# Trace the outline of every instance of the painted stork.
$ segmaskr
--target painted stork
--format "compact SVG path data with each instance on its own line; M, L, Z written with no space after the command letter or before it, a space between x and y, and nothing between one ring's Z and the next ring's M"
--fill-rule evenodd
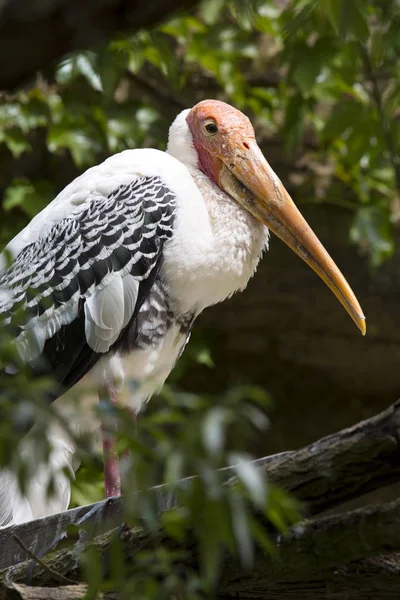
M278 236L316 272L335 294L363 334L366 330L365 318L355 296L342 274L305 221L257 145L254 130L248 118L238 110L220 101L206 100L179 114L170 128L167 152L150 149L127 150L88 170L70 184L9 243L6 249L13 262L6 264L4 253L0 277L0 312L6 327L16 309L23 315L13 342L19 359L7 369L11 377L21 364L29 364L34 375L50 373L58 383L58 396L72 387L93 368L100 396L116 403L126 364L137 385L128 403L135 412L162 386L186 344L195 318L206 308L245 288L268 244L269 229ZM7 525L67 509L69 501L69 483L61 473L52 501L45 499L46 469L40 464L36 475L24 495L20 494L11 473L4 472L0 481L0 522ZM109 458L105 460L105 495L119 494L119 476L109 437L104 438L104 448ZM54 450L50 461L55 471L71 464L72 446L57 433L53 435ZM24 450L29 455L29 443Z

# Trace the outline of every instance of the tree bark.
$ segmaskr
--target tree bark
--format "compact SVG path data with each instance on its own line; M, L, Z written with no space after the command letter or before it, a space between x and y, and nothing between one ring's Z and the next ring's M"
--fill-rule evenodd
M357 578L360 568L365 569L375 564L363 562L363 557L379 556L384 552L400 551L400 501L381 506L369 506L346 513L303 522L294 527L288 537L278 537L275 541L275 556L269 556L261 551L257 552L254 564L250 570L243 568L236 559L226 558L218 588L218 594L245 597L250 593L253 597L268 598L268 592L278 584L289 589L292 583L299 586L299 582L320 581L326 578L330 579L338 568L343 580ZM61 550L33 568L30 562L21 564L12 568L12 583L24 582L28 567L30 584L45 587L59 586L59 576L78 581L83 577L78 556L87 547L80 544L69 549ZM168 543L168 538L161 532L155 536L134 527L134 529L113 530L91 541L90 546L98 550L103 566L106 562L111 544L115 544L117 535L122 546L122 552L127 562L134 564L138 552L154 550L161 542ZM186 544L185 561L179 565L184 568L196 568L197 564L194 545ZM398 577L397 594L400 594L400 581ZM385 564L386 575L391 572ZM384 564L381 557L381 572ZM171 542L171 547L175 546L176 542ZM395 571L399 572L398 563Z
M274 536L275 553L272 557L258 549L252 570L246 570L232 557L226 557L218 588L219 598L249 598L279 599L306 597L312 600L326 597L372 599L398 598L400 594L400 555L392 554L400 551L400 500L380 505L369 505L350 511L338 512L338 506L345 501L392 481L400 481L400 401L377 416L341 431L300 450L264 458L256 462L263 472L267 480L283 486L305 504L307 515L315 515L335 506L336 513L304 520L293 527L287 536ZM0 579L3 583L0 598L41 598L41 592L31 592L30 588L19 590L9 585L24 582L29 567L29 585L44 587L59 585L60 581L80 582L82 578L79 557L85 546L94 546L106 562L109 547L119 538L125 558L133 564L138 551L154 549L161 542L175 544L161 531L155 535L138 528L131 529L119 528L107 532L84 544L80 543L37 561L33 560L15 565L0 572ZM35 550L39 552L37 545L40 530L52 527L61 540L59 522L68 523L63 514L38 521L35 527ZM160 511L167 510L175 504L175 498L162 486L154 489ZM2 546L7 547L12 537L24 536L27 525L5 529L1 532ZM196 568L196 557L193 543L189 540L185 548L187 557L181 567ZM75 586L64 586L67 600L78 590ZM228 486L235 481L230 468L225 473ZM94 508L92 512L95 521L102 517ZM107 506L105 502L98 504L101 511ZM117 514L116 509L112 510L114 522ZM119 498L116 505L122 513ZM49 538L48 531L43 537ZM30 545L23 539L23 544Z
M133 31L154 25L174 11L183 8L189 8L195 4L196 0L153 0L149 2L134 0L0 0L0 89L9 90L34 77L37 71L47 69L66 54L76 50L83 50L116 36L118 32Z
M387 485L400 480L400 400L380 414L298 450L265 457L254 462L261 470L267 480L285 489L301 502L306 516L314 516L329 509L337 509L344 503ZM0 530L0 546L3 550L0 559L0 569L21 561L27 557L17 540L21 541L37 555L54 544L55 539L64 539L64 532L70 524L92 523L97 526L96 535L116 525L123 517L122 499L117 498L107 500L88 507L83 507L57 515ZM166 486L157 486L153 491L159 512L164 511L176 506L176 500ZM228 468L223 471L227 485L233 485L236 480L234 468ZM99 522L104 529L99 529Z
M314 515L392 483L400 480L400 401L397 402L381 413L369 419L317 441L301 449L270 456L257 461L264 471L266 478L284 488L304 503L309 515Z
M84 598L88 587L84 584L58 587L37 587L20 584L11 583L7 584L2 583L0 586L0 600L80 600ZM98 600L115 600L118 596L114 593L108 593L98 595Z

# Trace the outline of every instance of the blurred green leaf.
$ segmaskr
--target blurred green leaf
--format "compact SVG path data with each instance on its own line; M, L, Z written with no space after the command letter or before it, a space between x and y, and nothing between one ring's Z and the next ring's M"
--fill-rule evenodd
M7 212L17 208L21 209L31 218L44 208L53 197L54 191L50 182L43 180L34 182L24 179L15 179L12 183L6 190L4 194L3 209Z
M31 150L31 145L28 140L26 135L20 129L14 128L8 128L0 132L0 141L5 143L12 153L15 158L19 157L23 153Z
M56 152L63 149L67 149L71 152L73 159L77 166L81 167L86 165L87 166L93 162L96 154L96 147L95 142L84 128L78 128L71 126L67 123L62 123L53 126L49 132L48 139L48 147L51 152Z
M201 15L204 21L207 25L211 25L215 23L220 15L223 8L225 4L225 0L202 0L200 7Z
M262 509L265 505L266 499L266 487L262 472L262 470L255 466L248 457L233 452L230 457L230 462L236 471L240 480L247 489L255 505Z
M84 77L93 89L99 92L103 92L103 88L100 76L96 71L93 63L95 62L95 54L93 53L87 52L74 55L64 60L59 67L57 71L57 79L60 84L68 84L80 75Z
M358 209L350 233L352 241L360 246L363 250L369 254L370 260L373 267L378 267L386 259L392 255L393 251L393 244L390 220L387 210L380 209L376 206L369 206Z
M373 30L371 34L371 48L370 50L371 60L374 67L378 67L381 65L384 58L385 34L382 28L378 28Z
M322 0L321 4L325 10L335 31L337 35L340 35L343 29L342 19L343 9L343 0Z
M322 5L327 14L332 25L336 33L339 37L344 38L349 34L351 34L361 41L365 41L369 37L368 17L366 7L366 3L361 0L355 0L352 2L347 2L347 0L322 0Z

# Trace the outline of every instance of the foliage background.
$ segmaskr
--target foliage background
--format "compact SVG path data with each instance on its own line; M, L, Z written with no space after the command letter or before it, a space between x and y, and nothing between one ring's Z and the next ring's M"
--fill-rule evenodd
M38 74L36 85L12 95L2 95L0 116L3 163L11 167L3 170L1 184L3 190L1 239L3 243L52 198L75 175L109 155L129 147L164 147L170 122L178 111L207 96L222 98L247 112L252 117L260 141L275 134L282 135L289 156L299 151L312 168L323 168L327 186L335 179L354 192L354 197L343 205L354 213L350 239L369 253L371 264L378 265L392 253L391 225L398 212L396 191L400 184L400 166L398 158L399 43L399 5L395 1L347 3L343 0L263 1L248 3L207 0L193 14L175 17L154 30L114 41L109 46L67 57L52 76ZM313 201L340 202L332 190L319 189Z
M153 30L115 39L111 44L64 58L53 73L39 73L34 83L14 93L0 95L0 152L1 170L0 241L3 246L76 175L115 152L134 147L165 148L169 125L177 112L209 96L229 101L251 117L261 146L302 209L311 213L313 228L328 239L336 236L335 246L342 257L350 257L348 270L361 290L375 294L398 292L398 276L393 261L400 210L399 114L400 82L399 2L392 0L368 1L358 0L254 0L250 3L204 0L195 11L175 16ZM229 335L216 324L221 313L211 311L194 334L193 339L162 398L154 401L148 415L143 418L135 445L143 470L135 474L143 483L154 484L164 479L175 484L179 477L194 472L203 472L202 482L207 489L211 468L232 462L236 451L260 453L308 441L333 426L331 402L327 403L326 414L301 436L294 414L278 412L266 444L265 433L258 433L254 423L262 422L259 403L265 413L286 394L286 401L293 401L287 390L298 392L308 417L313 414L314 386L323 397L337 390L325 376L316 378L305 360L299 364L269 342L268 360L276 376L265 381L262 354L265 349L244 316L240 353L230 351L235 330ZM213 550L212 530L225 537L226 545L236 544L245 556L254 537L267 545L267 537L258 531L242 504L246 527L232 532L232 523L240 523L237 510L242 495L222 499L220 505L207 493L204 527ZM74 502L95 500L102 494L99 466L89 461L81 470L75 485ZM293 505L278 492L263 507L279 529L293 516ZM303 279L291 286L283 252L272 256L278 266L272 274L285 282L279 289L279 302L284 303L291 293L304 293ZM341 358L352 354L352 340L345 331L332 346L318 345L318 353L340 367ZM269 301L270 289L259 276L246 294L249 303L228 305L240 310ZM252 503L260 505L260 482L244 468L243 483ZM362 361L351 373L352 382L365 379L375 359ZM371 346L381 343L378 333L387 326L374 314ZM183 535L183 515L175 515L167 526L179 537ZM355 392L351 385L347 394L358 407L364 399L371 406L369 393ZM379 401L396 391L395 360L389 361L391 386ZM317 312L329 313L333 304L324 304L317 295L311 297ZM223 523L224 502L230 503L224 535L215 525L218 520ZM202 417L193 420L192 436L186 437L183 432L193 413ZM319 338L333 335L325 315ZM210 560L205 570L211 582L218 561ZM389 344L394 360L399 357L399 338ZM256 381L263 386L243 389L237 385ZM289 371L293 362L296 375L288 389ZM245 354L258 367L237 359ZM191 400L178 387L197 393ZM250 424L250 435L244 436L243 423ZM306 349L312 334L299 341ZM234 317L229 322L230 330L236 326ZM147 447L140 436L153 442ZM250 395L250 402L237 401ZM132 445L130 438L120 442ZM323 211L312 212L316 205Z

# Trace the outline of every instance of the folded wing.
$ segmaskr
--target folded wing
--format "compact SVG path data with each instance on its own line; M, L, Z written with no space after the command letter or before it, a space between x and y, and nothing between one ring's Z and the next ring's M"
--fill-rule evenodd
M130 184L118 186L107 198L95 195L75 208L71 213L54 224L44 237L39 237L24 247L0 276L0 312L4 325L12 330L19 363L29 363L36 373L52 373L65 390L73 385L106 353L115 348L129 324L134 320L155 279L161 263L163 244L172 234L175 211L175 196L160 177L145 176L135 178ZM18 363L9 370L18 368Z

